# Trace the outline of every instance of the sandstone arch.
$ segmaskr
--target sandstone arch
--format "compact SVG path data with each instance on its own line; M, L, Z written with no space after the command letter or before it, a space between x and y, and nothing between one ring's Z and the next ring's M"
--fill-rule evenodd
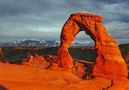
M108 77L112 78L121 77L127 77L127 71L128 73L127 67L122 57L118 47L113 37L111 36L107 33L105 28L103 24L102 23L102 17L100 16L95 15L86 13L75 13L74 15L73 13L64 25L62 29L61 36L61 42L60 47L58 51L58 66L68 70L72 68L72 58L69 53L68 50L69 47L79 31L83 30L84 31L93 39L95 43L95 47L97 50L97 56L94 68L93 69L93 75L96 76Z

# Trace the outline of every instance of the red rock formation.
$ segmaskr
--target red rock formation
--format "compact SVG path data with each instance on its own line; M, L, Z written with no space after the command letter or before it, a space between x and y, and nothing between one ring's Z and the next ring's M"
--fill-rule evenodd
M0 49L0 55L3 59L4 57L1 47Z
M129 63L129 52L127 52L125 57L125 61L128 65Z
M79 78L72 74L67 72L46 70L46 69L35 68L22 65L10 64L6 64L0 63L0 86L0 90L2 90L1 87L2 86L6 88L5 90L129 90L129 80L125 79L117 80L113 80L113 84L112 84L110 79L106 79L101 77L97 77L91 80L80 80Z
M74 61L73 66L73 74L74 74L80 78L81 78L87 73L85 71L86 67L83 67L85 66L81 63L77 61Z
M125 59L125 61L127 65L127 66L129 70L129 50L126 54ZM128 79L129 77L129 71L128 73Z
M127 67L122 57L118 47L113 37L111 36L107 33L105 28L103 24L102 23L102 17L100 16L95 15L91 14L83 13L74 13L76 14L72 14L65 24L62 29L61 36L61 44L58 53L58 66L59 66L66 69L67 70L71 69L73 65L72 62L72 58L69 53L68 50L72 42L76 36L79 32L80 31L84 31L93 39L95 43L95 47L97 50L97 55L98 53L96 60L95 65L93 69L93 75L96 76L108 77L112 78L121 77L127 77Z
M4 55L2 49L0 47L0 62L5 63L9 64L8 63L8 62L4 57Z
M29 53L25 61L20 63L23 65L31 66L35 67L42 68L47 68L47 67L49 63L46 61L44 57L38 55L34 56L30 54Z

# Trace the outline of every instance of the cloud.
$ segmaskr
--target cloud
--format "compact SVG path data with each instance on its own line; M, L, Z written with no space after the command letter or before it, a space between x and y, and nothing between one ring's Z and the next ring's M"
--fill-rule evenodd
M105 24L108 32L113 36L114 36L114 37L120 45L120 43L125 43L129 42L129 34L128 36L129 32L129 29L128 31L129 27L128 24L129 26L129 22L113 21L112 22L108 22Z
M60 36L60 33L63 25L70 15L71 13L78 12L87 12L100 15L103 16L103 21L105 26L106 26L109 33L116 38L117 42L124 43L129 42L128 40L129 38L127 34L129 29L128 25L129 23L129 7L128 5L129 1L127 0L81 0L77 1L73 0L0 0L0 32L1 30L0 37L0 42L5 41L20 39L28 38L29 39L33 38L38 39L54 39L59 40ZM86 40L90 40L89 37L83 34L80 34L77 38L78 41Z

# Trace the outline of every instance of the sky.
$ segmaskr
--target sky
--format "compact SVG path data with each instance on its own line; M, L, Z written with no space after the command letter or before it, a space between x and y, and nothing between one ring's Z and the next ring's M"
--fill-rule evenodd
M85 12L100 15L103 17L103 23L105 26L109 34L113 36L116 40L118 44L127 43L129 43L129 0L0 0L0 43L4 42L8 42L17 40L28 39L33 39L46 40L44 39L51 40L60 40L60 33L62 28L64 24L72 13L79 12ZM92 40L87 34L86 36L84 32L82 32L77 35L76 41L81 42L92 42Z

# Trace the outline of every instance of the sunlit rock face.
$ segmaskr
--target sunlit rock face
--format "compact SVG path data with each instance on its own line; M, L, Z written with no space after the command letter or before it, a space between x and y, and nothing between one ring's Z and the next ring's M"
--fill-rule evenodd
M37 55L34 56L30 54L28 54L26 59L24 60L26 61L21 62L22 65L31 66L38 68L44 68L42 69L46 68L47 68L47 67L49 63L50 62L47 62L45 58L41 56Z
M68 49L78 33L81 31L85 31L85 33L89 35L94 41L95 45L95 47L97 50L97 55L95 64L93 70L93 75L95 76L99 76L111 78L123 77L127 77L127 71L128 73L127 67L122 57L118 47L113 37L111 36L107 33L105 28L103 24L102 23L102 17L100 16L95 15L91 14L83 13L75 13L74 15L73 13L64 25L62 29L61 36L61 44L58 53L58 66L63 68L67 70L71 69L73 65L72 61L72 57L70 55L68 51Z

